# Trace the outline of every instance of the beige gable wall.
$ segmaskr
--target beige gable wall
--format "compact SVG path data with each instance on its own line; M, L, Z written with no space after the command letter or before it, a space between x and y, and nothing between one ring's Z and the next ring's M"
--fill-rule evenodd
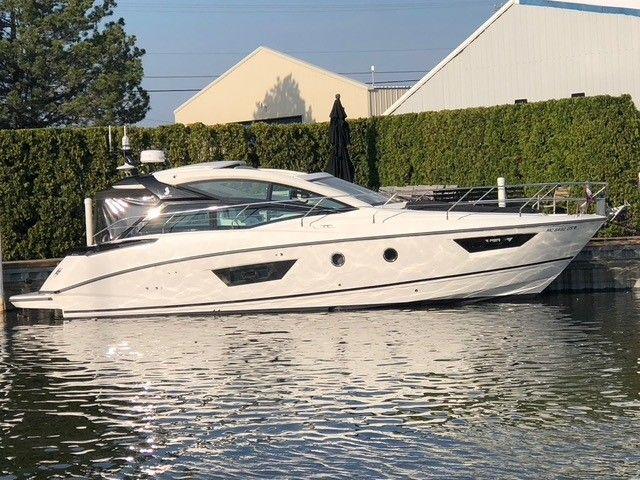
M304 122L317 122L328 121L335 94L340 92L342 102L350 118L369 117L369 95L367 87L286 57L266 49L260 49L255 53L174 113L176 123L190 124L200 122L210 125L298 115L302 115Z

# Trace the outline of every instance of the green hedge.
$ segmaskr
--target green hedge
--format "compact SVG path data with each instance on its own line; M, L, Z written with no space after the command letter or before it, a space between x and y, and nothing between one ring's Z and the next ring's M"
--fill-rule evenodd
M640 194L637 183L640 166L640 114L629 96L550 101L535 104L413 114L352 121L352 153L359 183L372 188L385 185L436 184L474 185L493 184L498 176L505 176L509 183L592 180L611 182L609 196L614 204L629 201L633 206L635 228L640 224ZM83 244L83 199L109 186L119 178L115 168L120 161L118 150L120 130L114 133L113 150L109 151L107 128L0 131L0 224L5 259L58 257ZM136 150L152 147L164 149L173 165L220 160L242 160L257 166L312 171L325 170L329 155L328 124L281 126L257 124L250 127L231 125L209 127L177 125L152 129L133 128L130 135Z

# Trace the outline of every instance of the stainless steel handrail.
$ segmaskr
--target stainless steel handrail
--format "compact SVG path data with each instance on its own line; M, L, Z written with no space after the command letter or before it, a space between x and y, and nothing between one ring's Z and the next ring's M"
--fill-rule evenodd
M324 200L324 198L320 198L320 200L314 204L312 208L311 209L307 211L303 217L301 217L301 226L304 226L304 219Z
M480 202L488 195L494 190L497 188L495 187L493 187L485 193L482 197L472 204L475 206L478 202Z
M539 207L542 202L548 199L553 201L553 197L548 197L549 194L555 190L562 187L584 187L586 183L593 187L601 187L591 196L595 199L598 199L608 187L608 182L558 182L554 183L510 184L506 188L537 188L536 192L531 196L527 196L523 198L509 198L507 201L512 203L517 202L526 202L519 208L519 214L521 217L523 210L533 202ZM499 204L499 199L484 200L488 195L497 189L491 185L482 187L472 187L466 190L463 196L458 199L446 212L446 218L449 219L449 214L467 198L472 192L480 190L487 190L479 199L471 202L471 205L488 204ZM576 202L584 199L580 198L567 197L562 199L571 202ZM584 202L581 206L583 208Z
M559 186L558 184L555 184L552 188L547 191L547 193L541 197L539 197L539 193L544 189L544 187L540 189L536 192L535 196L530 198L525 204L523 204L519 210L519 216L522 216L522 212L525 207L530 203L532 202L534 198L538 200L537 203L539 208L540 199L545 197L551 192L556 190Z
M388 205L397 195L398 194L393 194L384 204L378 207L378 208L382 209ZM373 213L372 222L373 223L375 224L376 216L379 211L377 210Z
M459 204L473 191L477 189L479 187L474 187L472 188L471 188L456 202L447 210L446 214L446 218L448 221L449 217L449 213Z

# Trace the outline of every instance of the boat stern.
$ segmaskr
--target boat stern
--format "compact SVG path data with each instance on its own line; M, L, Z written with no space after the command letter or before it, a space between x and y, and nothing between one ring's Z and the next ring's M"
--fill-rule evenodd
M38 292L33 293L23 294L11 296L9 300L11 304L20 309L29 309L50 310L59 309L52 295Z

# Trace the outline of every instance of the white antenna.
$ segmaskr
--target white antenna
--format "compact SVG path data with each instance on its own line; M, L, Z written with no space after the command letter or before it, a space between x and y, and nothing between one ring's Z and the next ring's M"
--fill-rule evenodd
M124 134L122 138L122 149L125 153L130 151L131 147L130 140L127 134L127 127L125 124L124 129Z
M371 65L370 69L371 71L371 84L372 88L375 88L375 65Z
M112 128L110 124L108 127L108 138L109 152L113 151L112 150Z
M127 127L125 124L124 129L124 134L122 138L122 150L125 162L122 166L117 167L117 170L125 171L129 171L136 170L139 163L131 157L131 143L129 138L127 134Z

